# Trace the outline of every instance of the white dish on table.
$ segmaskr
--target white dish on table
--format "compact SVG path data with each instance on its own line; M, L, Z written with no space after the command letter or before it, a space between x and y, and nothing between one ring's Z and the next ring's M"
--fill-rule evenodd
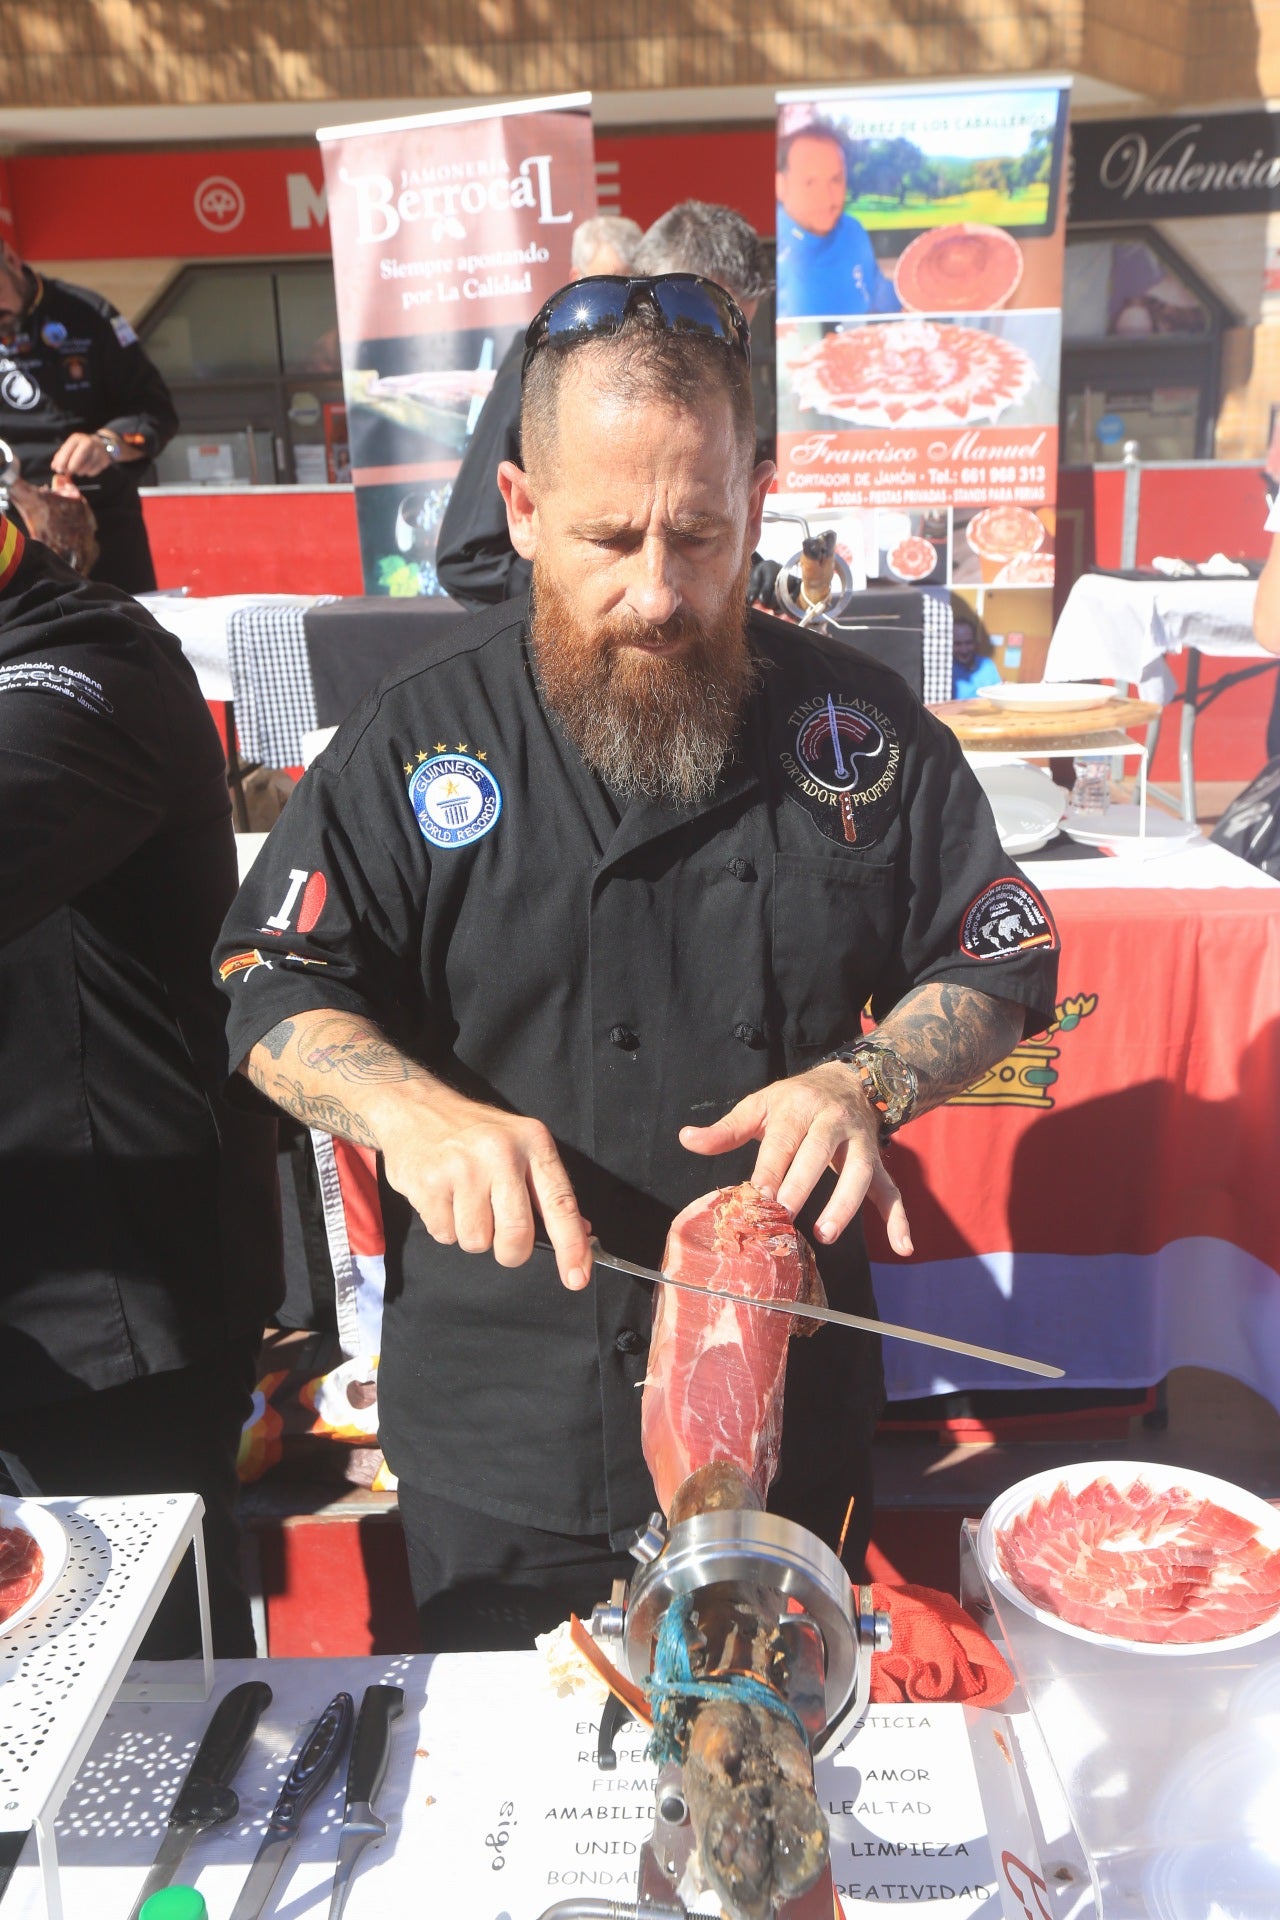
M1258 1539L1270 1550L1280 1549L1280 1511L1250 1492L1213 1475L1169 1464L1126 1461L1085 1461L1039 1472L1010 1487L989 1506L980 1523L977 1545L980 1562L987 1579L999 1594L1022 1612L1060 1632L1094 1646L1163 1657L1187 1657L1231 1651L1264 1640L1280 1630L1280 1606L1264 1623L1238 1635L1180 1643L1142 1641L1101 1633L1073 1623L1029 1600L1006 1573L999 1559L996 1537L1040 1499L1047 1499L1061 1486L1075 1495L1102 1479L1124 1492L1140 1479L1155 1493L1178 1487L1254 1523Z
M0 1622L0 1637L18 1627L40 1607L62 1577L69 1553L69 1537L59 1518L38 1500L0 1496L0 1527L22 1529L33 1537L43 1557L41 1578L33 1594L6 1619Z
M1101 814L1067 811L1060 828L1069 838L1084 846L1113 848L1120 854L1170 853L1203 837L1198 826L1147 805L1145 838L1140 832L1140 808L1134 803L1114 804Z
M1009 683L984 689L982 697L989 699L996 706L1011 711L1029 711L1037 713L1072 712L1102 706L1120 697L1114 687L1101 683L1030 683Z
M1066 791L1057 785L1046 770L1023 762L1014 761L975 766L973 771L991 804L1003 851L1015 856L1040 850L1055 836L1069 800Z

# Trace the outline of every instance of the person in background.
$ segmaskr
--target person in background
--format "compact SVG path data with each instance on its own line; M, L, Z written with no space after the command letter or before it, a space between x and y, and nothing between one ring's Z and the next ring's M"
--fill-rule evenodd
M22 479L36 486L72 482L87 498L96 520L99 555L90 576L134 594L155 589L156 578L138 494L139 477L177 431L178 417L162 376L144 351L128 321L101 294L43 276L22 261L8 242L0 242L0 436L20 459Z
M835 126L817 119L783 136L779 141L776 176L778 313L780 318L866 315L899 312L902 306L893 283L881 272L864 226L846 211L847 177L844 144Z
M440 528L436 557L437 576L444 591L468 610L518 597L528 590L530 569L516 554L508 537L506 513L495 481L499 462L519 459L520 370L524 335L518 333L497 371L456 476ZM581 223L572 235L571 260L574 277L628 273L643 231L634 220L604 214Z
M248 1657L256 1651L249 1606L239 1573L236 1454L251 1403L262 1331L282 1294L274 1120L228 1101L220 998L209 978L208 957L238 879L224 756L206 704L178 643L120 589L83 580L10 519L0 519L0 1076L0 1220L0 1450L18 1457L45 1496L198 1493L204 1500L215 1652ZM188 1657L200 1647L194 1572L188 1555L143 1645L150 1657Z
M736 210L720 204L689 200L673 207L651 225L636 250L633 264L635 273L649 277L671 273L697 274L715 282L731 294L749 325L761 300L775 283L766 247L748 220Z
M1001 684L1002 677L990 653L990 642L985 632L975 618L966 615L955 618L953 626L953 654L952 699L964 700L976 697L988 686Z

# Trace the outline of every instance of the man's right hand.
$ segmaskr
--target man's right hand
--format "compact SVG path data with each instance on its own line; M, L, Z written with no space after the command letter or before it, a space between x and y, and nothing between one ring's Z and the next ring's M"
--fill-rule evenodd
M388 1182L410 1202L435 1241L477 1253L491 1251L501 1266L516 1267L528 1261L534 1246L536 1207L554 1249L562 1284L577 1291L587 1285L591 1267L590 1232L550 1132L542 1122L466 1099L399 1051L367 1019L335 1010L313 1010L280 1022L256 1044L241 1068L260 1092L301 1121L382 1152Z

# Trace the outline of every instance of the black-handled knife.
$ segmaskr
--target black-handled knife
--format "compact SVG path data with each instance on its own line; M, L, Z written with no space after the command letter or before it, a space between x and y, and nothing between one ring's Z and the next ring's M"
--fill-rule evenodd
M350 1733L353 1716L352 1695L342 1691L333 1698L307 1736L285 1782L269 1820L267 1830L231 1916L231 1920L255 1920L262 1911L299 1832L302 1816L332 1775Z
M128 1920L136 1920L150 1895L169 1885L182 1858L196 1834L232 1820L240 1804L230 1784L241 1764L259 1720L272 1699L271 1688L263 1682L253 1681L234 1686L217 1706L169 1814L166 1833L145 1882L131 1910Z
M384 1781L390 1754L392 1722L403 1712L403 1689L388 1685L372 1685L365 1690L356 1726L348 1772L345 1813L330 1901L329 1920L340 1920L358 1856L368 1843L386 1835L386 1824L372 1808Z

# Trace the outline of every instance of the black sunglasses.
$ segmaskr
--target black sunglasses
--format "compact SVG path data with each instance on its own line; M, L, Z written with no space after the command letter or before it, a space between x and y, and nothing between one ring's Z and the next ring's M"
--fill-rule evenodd
M656 318L662 330L723 342L738 352L750 367L749 327L738 305L723 287L704 277L680 272L645 278L607 275L584 278L557 291L543 306L526 331L522 370L522 380L535 354L545 346L568 348L588 340L610 337L620 332L629 316L642 308Z

